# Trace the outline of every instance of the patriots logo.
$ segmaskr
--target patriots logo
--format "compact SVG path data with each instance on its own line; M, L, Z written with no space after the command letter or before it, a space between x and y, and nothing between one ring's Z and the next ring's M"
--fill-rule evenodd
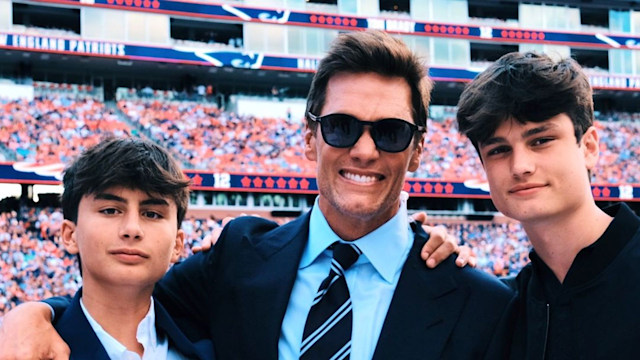
M215 50L211 51L207 49L186 47L182 46L176 46L172 48L177 51L191 53L214 66L219 67L229 66L237 68L256 69L260 69L262 66L264 58L264 54L260 53L250 52L224 51Z

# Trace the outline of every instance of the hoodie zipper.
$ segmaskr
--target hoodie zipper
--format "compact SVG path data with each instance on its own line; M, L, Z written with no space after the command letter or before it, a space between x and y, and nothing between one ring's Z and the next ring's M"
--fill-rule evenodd
M546 352L548 344L547 345L548 339L549 328L550 314L550 305L548 302L546 305L546 315L545 332L543 352L542 360L546 360Z

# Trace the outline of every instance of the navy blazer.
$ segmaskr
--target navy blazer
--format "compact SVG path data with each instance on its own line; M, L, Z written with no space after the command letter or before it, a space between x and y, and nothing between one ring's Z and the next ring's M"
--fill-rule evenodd
M84 314L80 304L82 289L80 289L55 324L55 328L71 349L70 359L110 360L107 353ZM165 333L168 338L170 346L189 358L203 360L214 359L213 344L208 340L203 340L193 343L180 331L163 306L154 299L156 331Z
M280 330L303 251L308 240L309 213L283 226L263 219L248 217L238 218L228 224L212 250L197 254L174 266L158 284L154 293L174 316L182 317L195 312L200 321L198 331L207 331L214 341L218 359L277 359ZM420 251L428 236L420 226L414 225L415 239L392 299L374 354L374 359L505 359L514 296L512 291L494 277L469 267L458 268L451 257L434 269L428 269L420 257Z

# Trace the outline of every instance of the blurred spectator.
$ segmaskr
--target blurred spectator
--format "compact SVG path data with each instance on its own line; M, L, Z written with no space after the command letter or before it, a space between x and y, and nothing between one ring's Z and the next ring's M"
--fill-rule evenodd
M59 231L62 218L58 209L32 209L22 208L19 213L13 212L0 214L0 314L24 301L41 299L53 295L62 295L73 294L80 285L80 281L76 258L66 253L59 242Z

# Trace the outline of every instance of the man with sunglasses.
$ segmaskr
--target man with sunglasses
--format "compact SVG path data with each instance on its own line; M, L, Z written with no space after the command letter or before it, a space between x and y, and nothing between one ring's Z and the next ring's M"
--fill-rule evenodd
M472 268L458 268L450 258L435 269L427 269L419 255L427 237L420 226L409 225L405 201L401 196L406 172L416 170L422 150L431 85L424 66L404 43L381 31L342 33L334 42L328 54L320 63L308 96L305 156L317 164L317 182L319 194L311 211L298 219L279 227L255 218L239 218L229 223L211 252L194 256L171 270L159 287L158 295L167 307L184 315L194 312L203 315L201 321L213 338L219 358L265 359L344 359L455 359L502 358L502 328L512 296L511 291L494 278ZM344 253L350 253L350 264L343 261Z
M431 85L423 63L400 41L381 31L342 33L334 42L328 54L320 63L308 96L305 156L317 164L318 196L312 210L296 220L281 226L260 218L244 217L233 220L226 226L212 250L199 253L174 266L157 286L154 294L176 319L189 319L191 336L208 335L214 340L218 359L500 359L504 354L505 326L513 296L508 288L493 277L469 267L459 268L450 257L434 270L426 267L419 253L429 237L418 224L409 222L402 190L406 172L416 170L422 152Z

